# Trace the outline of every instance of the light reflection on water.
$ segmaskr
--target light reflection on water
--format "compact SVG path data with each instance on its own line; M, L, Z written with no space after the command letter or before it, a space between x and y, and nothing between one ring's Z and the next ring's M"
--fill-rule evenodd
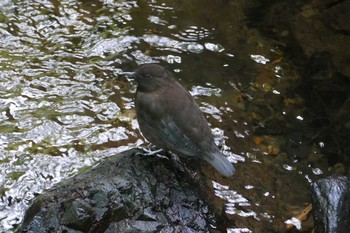
M226 205L226 209L225 212L229 214L236 214L240 216L245 217L251 216L257 219L257 215L254 211L238 209L235 207L239 206L243 206L247 207L251 206L251 203L245 198L240 194L226 186L214 181L212 181L213 187L215 191L215 195L227 201Z
M40 193L63 179L76 174L81 168L94 165L102 159L143 143L134 127L130 128L114 125L117 115L123 115L123 101L110 101L115 94L113 90L105 87L103 83L108 72L114 69L113 61L101 60L109 54L118 54L130 49L135 37L122 36L124 29L109 30L110 34L121 37L108 39L96 29L98 23L115 28L115 21L123 23L128 21L125 11L130 9L130 3L118 3L120 13L114 14L112 18L100 15L96 20L88 16L90 8L97 8L92 4L86 9L78 2L61 1L57 6L50 1L20 2L2 1L1 5L2 13L6 19L0 21L0 36L2 40L0 47L0 94L1 129L0 148L0 185L1 197L0 206L1 232L10 229L22 219L25 209L36 193ZM114 9L115 5L109 5ZM127 114L126 118L131 120Z

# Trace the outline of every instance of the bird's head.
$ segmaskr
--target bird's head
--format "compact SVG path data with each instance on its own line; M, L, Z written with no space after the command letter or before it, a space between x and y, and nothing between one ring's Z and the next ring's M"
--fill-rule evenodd
M145 64L141 66L135 71L133 72L125 72L121 74L123 74L130 78L135 80L138 84L138 90L140 91L147 92L156 90L162 86L167 84L172 77L172 74L163 67L157 64Z

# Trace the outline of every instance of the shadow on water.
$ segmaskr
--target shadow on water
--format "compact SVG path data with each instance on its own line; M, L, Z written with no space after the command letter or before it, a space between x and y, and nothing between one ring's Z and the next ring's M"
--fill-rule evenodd
M329 166L320 151L323 144L310 141L309 127L305 122L305 102L301 96L290 91L294 85L300 81L300 74L277 41L265 38L256 29L248 27L243 3L235 1L177 1L42 1L4 1L0 3L0 65L0 151L0 231L9 231L20 222L28 205L36 194L64 179L97 164L101 159L140 145L144 143L134 116L133 94L136 86L123 78L117 79L119 72L133 70L141 63L158 62L167 67L195 97L208 118L218 143L231 162L236 163L237 173L231 180L224 180L220 177L210 180L213 190L208 191L217 205L224 205L228 220L227 226L232 226L231 232L256 232L279 231L285 228L284 221L299 213L308 203L309 183L324 175Z

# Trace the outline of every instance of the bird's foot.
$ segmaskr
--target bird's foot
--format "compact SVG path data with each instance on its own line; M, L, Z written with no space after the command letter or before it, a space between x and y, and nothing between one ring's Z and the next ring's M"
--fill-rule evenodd
M153 150L151 150L156 148L152 147L154 148L147 147L149 148L142 147L140 149L144 152L138 152L135 154L145 156L151 156L156 155L157 157L169 159L169 158L161 154L160 153L164 151L163 149L159 149Z

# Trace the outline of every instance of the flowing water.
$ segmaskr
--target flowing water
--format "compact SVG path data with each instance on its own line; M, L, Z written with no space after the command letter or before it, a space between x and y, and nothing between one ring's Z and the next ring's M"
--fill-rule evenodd
M297 158L300 152L312 156L314 162L320 160L317 146L322 147L322 143L302 149L292 154L282 146L289 143L302 144L303 137L296 133L287 135L267 136L263 133L254 135L254 129L262 128L273 119L290 119L291 128L303 127L303 111L302 100L285 97L287 89L299 78L293 66L289 64L277 42L264 38L256 31L247 27L241 1L169 1L67 0L2 0L0 4L0 199L0 231L9 231L23 219L24 212L35 195L57 183L97 164L101 159L140 145L145 142L138 130L134 112L133 95L136 85L119 76L120 72L134 70L139 64L155 62L166 66L194 96L207 116L219 145L237 167L237 174L234 180L226 186L213 180L214 193L226 201L226 215L243 219L232 232L250 232L262 219L272 223L292 216L290 208L272 203L287 203L291 206L305 206L307 197L291 197L291 189L306 190L309 182L320 175L325 168L317 163L301 162ZM275 130L283 130L276 124ZM279 171L273 174L265 171Z

